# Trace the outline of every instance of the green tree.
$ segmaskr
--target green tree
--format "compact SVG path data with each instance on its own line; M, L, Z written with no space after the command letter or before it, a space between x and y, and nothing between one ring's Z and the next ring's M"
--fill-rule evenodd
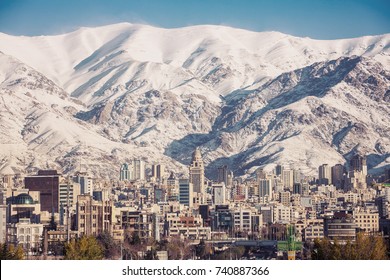
M75 240L71 240L65 247L65 259L70 260L101 260L104 256L102 247L95 237L91 236L83 236L82 238Z
M20 260L24 259L24 252L23 248L19 245L15 247L13 244L9 245L5 243L0 243L0 259L3 260Z

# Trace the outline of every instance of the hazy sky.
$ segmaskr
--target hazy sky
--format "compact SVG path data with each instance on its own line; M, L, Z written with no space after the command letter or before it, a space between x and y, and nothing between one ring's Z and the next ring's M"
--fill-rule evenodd
M297 36L324 39L333 39L390 33L390 0L255 0L153 0L111 0L107 1L99 0L0 0L0 32L16 35L37 35L58 34L72 31L82 26L96 26L121 22L143 23L168 28L180 27L192 25L207 24L225 25L257 31L278 31Z

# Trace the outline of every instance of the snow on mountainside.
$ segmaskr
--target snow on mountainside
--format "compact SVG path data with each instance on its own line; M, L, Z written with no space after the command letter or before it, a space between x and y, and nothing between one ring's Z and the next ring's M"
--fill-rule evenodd
M390 163L390 105L390 72L383 69L381 64L362 57L352 57L326 62L322 62L284 74L239 99L234 95L227 101L213 127L213 131L203 136L203 149L208 151L207 155L211 166L215 168L224 164L232 166L234 170L248 170L252 172L261 164L286 163L307 173L324 163L334 164L344 162L344 157L349 157L352 153L357 152L368 156L369 167L373 168L378 164L383 166ZM171 146L174 155L185 160L188 153L186 141L180 141Z
M112 172L112 164L119 165L131 151L134 156L143 157L162 157L160 155L142 148L137 148L129 144L114 142L107 137L100 135L101 128L87 122L82 122L73 116L84 107L80 101L71 97L53 82L30 67L15 59L0 52L0 75L1 79L0 90L0 105L2 109L0 113L0 169L2 174L10 174L22 172L32 172L40 168L56 168L65 172L79 170L80 165L95 174L107 177L115 176Z
M313 172L320 164L342 162L353 152L358 151L368 154L371 169L389 165L389 102L390 34L349 39L324 41L296 37L276 32L254 32L222 26L196 26L174 29L163 29L150 26L124 23L95 28L82 28L71 33L54 36L29 37L0 34L0 92L2 107L0 125L1 132L0 169L1 173L49 166L69 171L78 170L80 163L95 174L116 177L116 169L111 166L132 157L144 157L148 162L161 161L184 172L191 149L200 144L207 163L213 168L225 162L238 172L253 171L256 166L289 163L305 172Z

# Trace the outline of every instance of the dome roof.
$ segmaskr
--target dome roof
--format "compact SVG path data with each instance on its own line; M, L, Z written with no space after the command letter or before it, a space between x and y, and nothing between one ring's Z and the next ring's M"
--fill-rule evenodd
M17 195L19 196L14 197L13 202L13 204L34 204L34 202L31 196L25 193L21 194Z

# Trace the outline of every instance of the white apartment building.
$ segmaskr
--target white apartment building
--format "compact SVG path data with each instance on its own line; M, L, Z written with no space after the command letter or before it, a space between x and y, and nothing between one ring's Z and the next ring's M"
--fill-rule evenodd
M356 209L353 213L353 215L354 221L357 226L357 227L366 232L372 233L374 232L378 232L379 230L379 214L380 213L367 210L360 209Z
M278 204L273 208L274 220L275 223L290 223L291 221L291 209L289 206L281 205L283 204Z

